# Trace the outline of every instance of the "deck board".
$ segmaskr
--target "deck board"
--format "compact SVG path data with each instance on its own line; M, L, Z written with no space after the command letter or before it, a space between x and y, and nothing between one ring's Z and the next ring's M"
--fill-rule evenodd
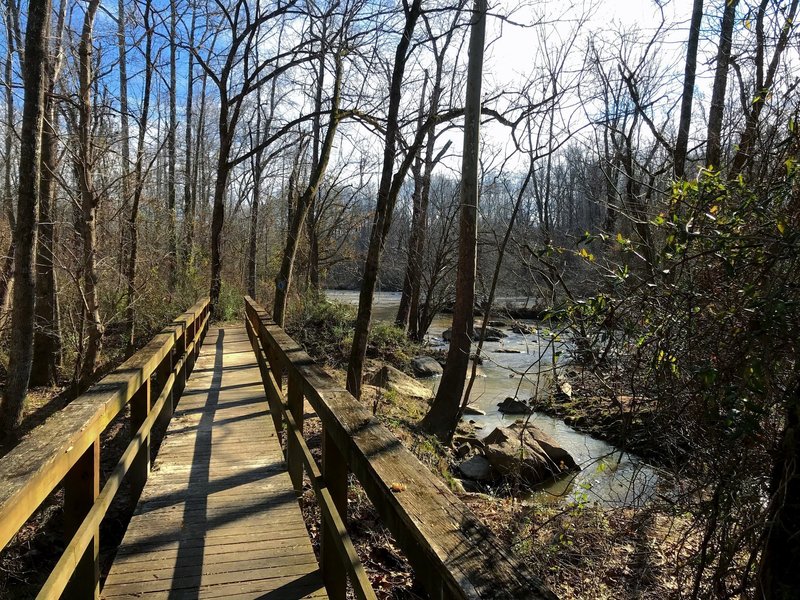
M102 597L111 600L127 598L161 599L196 598L258 598L276 600L326 597L318 566L285 465L261 383L258 367L243 327L210 329L192 374L168 428L157 459L102 590Z

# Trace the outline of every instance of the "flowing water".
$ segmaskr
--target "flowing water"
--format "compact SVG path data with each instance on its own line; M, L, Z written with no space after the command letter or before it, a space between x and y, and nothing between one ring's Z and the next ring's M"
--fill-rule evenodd
M572 429L559 419L535 412L529 422L547 433L572 455L582 470L545 486L534 495L538 501L599 503L606 506L635 506L649 499L656 491L659 480L657 471L637 457L620 451L608 443ZM564 342L554 342L549 333L532 322L526 322L534 331L525 335L512 332L508 327L499 327L508 336L497 342L485 342L483 349L484 360L472 390L470 405L485 412L486 416L467 416L479 426L478 436L488 435L496 426L508 426L520 417L516 415L505 416L497 410L497 404L509 396L525 399L549 392L555 353L556 366L563 366ZM399 293L378 292L373 303L373 320L394 321L400 297ZM441 333L451 325L451 315L436 315L425 341L432 347L447 349ZM326 293L331 300L357 305L359 292L331 290ZM428 381L435 390L439 380L434 378Z

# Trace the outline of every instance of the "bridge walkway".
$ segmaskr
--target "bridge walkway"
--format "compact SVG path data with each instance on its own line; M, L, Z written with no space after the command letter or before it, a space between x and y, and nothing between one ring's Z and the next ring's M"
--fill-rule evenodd
M103 599L254 598L277 600L327 597L317 563L289 476L264 392L260 372L244 327L210 328L194 369L174 413L158 455L101 593Z

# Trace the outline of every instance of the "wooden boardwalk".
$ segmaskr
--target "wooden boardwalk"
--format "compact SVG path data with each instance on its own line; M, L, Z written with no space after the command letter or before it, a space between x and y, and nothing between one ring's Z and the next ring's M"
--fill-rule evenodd
M326 597L314 552L290 481L264 393L257 362L243 327L210 328L193 372L175 412L153 468L102 591L103 598L259 598L270 600Z

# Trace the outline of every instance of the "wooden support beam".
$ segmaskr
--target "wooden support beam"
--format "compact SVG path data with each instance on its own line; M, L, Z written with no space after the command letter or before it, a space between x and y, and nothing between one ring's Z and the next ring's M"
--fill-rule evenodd
M288 436L286 445L287 457L287 468L294 487L295 492L298 496L302 495L303 487L303 463L302 450L295 436ZM304 400L303 391L303 381L298 377L293 377L290 375L288 383L288 408L298 429L299 434L302 435L303 427Z
M70 470L64 480L64 518L65 538L68 543L78 530L100 493L100 444L98 438L84 453ZM95 527L91 541L79 561L65 590L63 597L72 600L85 600L93 598L99 599L99 527Z
M323 427L322 442L322 475L336 509L345 527L347 523L347 508L348 470L345 456L341 453L325 427ZM328 593L331 600L342 600L346 599L347 583L346 572L334 537L340 534L324 519L321 526L321 567L323 579Z
M148 434L136 456L131 467L129 476L131 484L131 499L135 506L147 480L150 468L150 435ZM131 400L131 420L130 427L133 437L148 417L151 407L151 380L147 379Z
M173 353L169 352L163 359L156 370L155 377L156 388L160 396L164 388L169 377L172 373L173 365ZM174 411L173 394L174 393L170 392L158 420L158 426L162 429L166 429Z

